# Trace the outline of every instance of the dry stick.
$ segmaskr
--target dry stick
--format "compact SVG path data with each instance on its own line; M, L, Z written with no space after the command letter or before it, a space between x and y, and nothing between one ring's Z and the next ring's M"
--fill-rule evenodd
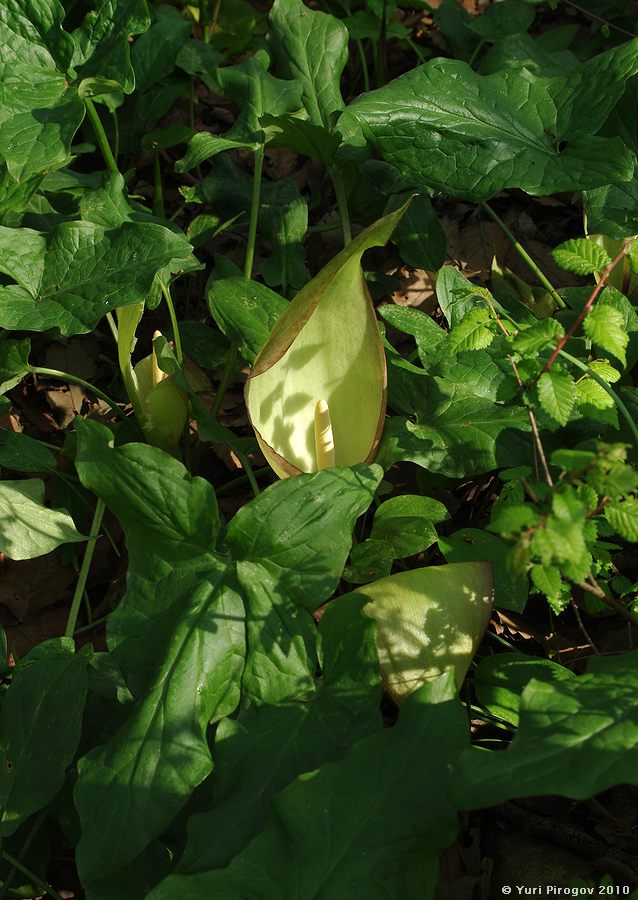
M603 271L601 277L581 311L572 325L559 342L543 368L543 372L549 371L557 357L577 330L592 307L597 298L605 286L609 276L618 263L625 257L625 246L607 266Z
M542 465L544 476L549 486L553 488L553 482L548 465L534 413L528 405L527 410L537 453ZM510 355L508 358L512 367L517 382L524 394L525 388L513 358Z
M570 597L570 601L579 627L582 633L596 655L601 656L600 652L597 648L593 640L589 634L584 624L577 605L573 597Z
M614 598L605 593L590 574L588 582L581 582L576 586L587 592L592 594L634 625L638 626L638 616L629 610Z
M580 6L571 0L565 0L566 3L574 9L612 29L631 38L634 38L638 36L636 33L632 33L620 27L598 15Z

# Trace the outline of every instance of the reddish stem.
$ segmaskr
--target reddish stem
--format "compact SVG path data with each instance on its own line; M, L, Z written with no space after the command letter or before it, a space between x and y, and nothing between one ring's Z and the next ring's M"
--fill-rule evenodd
M579 327L591 308L604 287L609 276L618 263L622 260L625 254L625 249L624 247L611 262L607 266L603 271L601 277L574 323L560 340L552 354L543 368L543 372L548 371L561 351Z

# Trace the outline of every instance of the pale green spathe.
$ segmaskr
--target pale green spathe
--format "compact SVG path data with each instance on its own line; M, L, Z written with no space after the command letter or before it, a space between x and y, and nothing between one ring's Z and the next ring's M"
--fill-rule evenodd
M446 671L454 671L457 683L460 687L489 621L493 599L491 563L486 562L464 562L400 572L356 589L372 600L363 610L377 622L377 645L381 670L386 689L398 703L427 681Z
M361 257L367 248L385 244L404 211L404 207L373 224L356 238L302 289L276 323L265 345L257 356L246 389L246 402L251 421L267 460L280 476L316 471L318 467L315 445L314 421L317 402L327 401L334 440L335 465L346 466L373 460L378 445L385 415L386 395L386 367L383 346L372 302L361 267Z

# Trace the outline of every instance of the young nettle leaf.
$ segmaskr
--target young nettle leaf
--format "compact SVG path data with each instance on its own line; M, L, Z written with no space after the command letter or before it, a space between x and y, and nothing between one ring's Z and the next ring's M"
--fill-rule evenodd
M583 324L584 331L588 338L597 346L616 357L624 366L626 363L626 350L629 343L629 337L625 329L624 317L620 311L606 304L594 306L585 318Z
M492 322L490 312L487 308L475 307L466 314L461 322L452 329L449 337L450 347L453 352L458 352L483 349L491 344L494 339L494 333L491 327Z
M524 355L528 354L532 355L538 353L542 350L555 346L558 340L565 333L562 325L555 319L547 317L523 329L513 338L512 345L515 351Z
M396 701L402 701L425 683L446 671L454 671L459 689L489 621L493 600L492 568L490 562L466 562L416 569L395 574L356 589L373 601L363 610L377 622L377 647L385 688Z
M539 592L546 596L551 606L555 612L560 612L565 605L560 599L563 592L562 588L563 584L560 571L556 566L536 564L531 567L530 574L531 579L534 586Z
M573 377L567 372L554 367L542 374L538 381L537 388L540 403L544 411L561 426L567 424L576 400L576 389Z
M343 466L372 461L376 455L385 416L386 394L386 369L382 343L370 296L361 267L361 258L366 249L385 244L404 211L404 207L372 225L356 238L300 291L278 320L255 361L246 388L246 402L252 425L268 462L280 477L313 471L328 464ZM334 443L334 462L323 455L322 435L327 436L328 415Z
M584 238L567 240L553 250L551 254L555 261L564 269L578 275L585 275L604 270L611 260L605 248L590 239Z
M628 498L621 502L613 502L605 508L605 517L619 535L629 541L634 542L638 542L638 499L634 498Z

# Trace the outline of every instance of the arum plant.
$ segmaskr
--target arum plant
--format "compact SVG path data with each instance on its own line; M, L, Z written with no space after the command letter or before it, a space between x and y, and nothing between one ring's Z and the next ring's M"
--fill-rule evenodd
M118 358L123 380L136 417L148 443L175 455L187 417L188 407L185 395L175 382L173 375L168 375L159 367L155 346L150 354L133 366L131 356L136 343L135 333L144 310L144 302L118 309ZM160 332L155 332L154 341L162 337Z
M377 624L377 648L385 688L396 702L400 702L426 682L447 671L453 671L459 688L463 681L489 621L493 602L492 570L490 562L464 562L404 571L387 577L356 589L371 600L363 609Z
M346 466L371 462L376 455L385 419L387 377L384 350L371 298L361 266L362 255L368 248L385 245L407 207L406 205L374 223L355 238L299 292L277 321L254 363L245 391L248 413L258 441L268 463L281 478L334 466Z

